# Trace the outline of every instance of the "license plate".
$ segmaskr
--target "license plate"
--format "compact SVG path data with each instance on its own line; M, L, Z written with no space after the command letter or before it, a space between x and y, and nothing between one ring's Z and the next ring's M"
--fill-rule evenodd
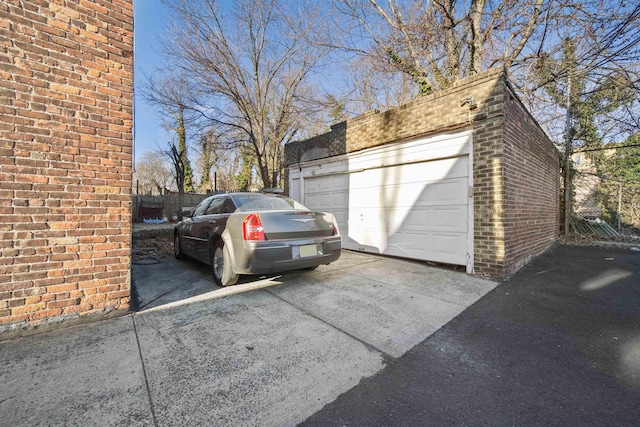
M304 245L299 247L300 255L300 257L304 257L315 256L317 255L317 249L316 245Z

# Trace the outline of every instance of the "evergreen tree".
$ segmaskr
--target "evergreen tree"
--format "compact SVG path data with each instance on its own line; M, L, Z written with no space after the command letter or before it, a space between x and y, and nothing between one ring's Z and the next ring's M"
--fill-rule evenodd
M176 131L178 138L178 151L181 157L181 162L184 166L184 192L194 192L195 190L194 186L193 171L187 155L186 136L186 130L184 116L184 106L180 105L178 109Z
M640 228L640 134L636 134L630 138L618 148L614 148L615 152L606 151L601 155L598 165L598 174L602 180L598 194L599 201L603 208L604 218L613 224L617 223L618 205L619 200L621 205L621 223L625 225Z
M250 185L251 185L252 171L255 164L255 159L250 149L245 147L242 151L242 158L241 156L242 164L241 170L236 176L236 183L238 190L243 191L248 190Z

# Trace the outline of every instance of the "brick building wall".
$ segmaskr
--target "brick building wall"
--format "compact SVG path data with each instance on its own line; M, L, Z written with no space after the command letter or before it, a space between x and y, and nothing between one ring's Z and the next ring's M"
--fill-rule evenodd
M506 253L506 275L513 273L533 257L543 252L554 240L560 228L560 153L548 140L544 132L520 102L509 85L505 85L504 168L504 185L505 189L504 210Z
M133 13L132 0L0 0L0 332L92 314L96 316L115 310L128 310L130 298L133 45Z
M460 81L450 88L382 113L370 112L333 126L331 132L303 141L288 144L285 148L285 166L357 151L368 148L444 132L473 129L474 243L474 267L477 274L498 278L506 277L530 258L538 254L557 238L557 227L559 167L557 150L512 92L502 70L495 69ZM513 156L520 150L536 153L528 160L533 168L536 161L543 162L545 175L535 175L544 183L537 192L524 188L529 178L518 172L522 158ZM468 105L462 105L461 100L472 96L477 108L470 109ZM526 205L527 197L539 197L530 205ZM543 221L548 221L538 230L534 229ZM285 186L288 186L288 176L285 170ZM518 132L527 134L518 140ZM534 221L528 220L530 214L536 217ZM548 213L557 214L552 219Z

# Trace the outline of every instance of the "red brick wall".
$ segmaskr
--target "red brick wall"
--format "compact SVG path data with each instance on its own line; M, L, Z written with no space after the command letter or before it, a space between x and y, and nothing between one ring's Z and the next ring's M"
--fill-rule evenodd
M129 309L130 291L133 52L133 13L132 0L0 0L0 332L45 322L54 322L91 313L96 314Z
M292 165L301 162L328 157L427 135L460 129L473 129L474 245L474 267L477 274L497 278L504 278L519 268L526 260L538 254L557 238L557 228L559 167L557 150L513 94L501 70L492 70L457 82L453 87L383 113L369 112L333 127L330 133L287 145L285 149L285 164ZM474 109L461 105L461 99L472 96L478 106ZM527 174L535 177L538 190L528 191L529 178ZM528 168L523 169L522 156L527 159ZM535 220L523 220L526 215L535 215Z

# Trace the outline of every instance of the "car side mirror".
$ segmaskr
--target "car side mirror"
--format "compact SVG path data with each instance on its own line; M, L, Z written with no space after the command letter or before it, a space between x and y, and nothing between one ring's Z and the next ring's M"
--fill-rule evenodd
M188 217L188 218L192 217L193 211L189 210L184 210L181 212L181 216L184 218Z

